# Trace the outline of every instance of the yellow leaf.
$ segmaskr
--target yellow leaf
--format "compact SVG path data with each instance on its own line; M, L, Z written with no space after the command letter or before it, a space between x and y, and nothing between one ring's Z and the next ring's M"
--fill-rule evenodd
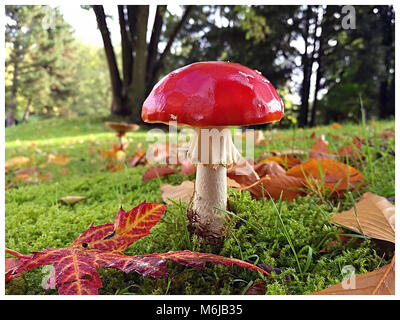
M345 226L358 231L372 238L383 240L395 243L395 208L386 198L367 192L361 197L360 201L356 204L357 216L355 212L354 208L344 212L334 214L331 218L332 222Z
M68 164L70 160L68 157L58 154L48 154L48 163L59 165L64 165Z
M181 184L177 186L173 186L168 184L163 184L161 187L161 196L164 202L168 204L172 204L169 198L173 199L177 201L187 202L188 203L193 195L194 191L194 182L190 181L185 181Z
M27 164L30 163L31 159L31 158L26 157L22 156L16 156L5 162L5 167L7 171L13 167L19 167Z

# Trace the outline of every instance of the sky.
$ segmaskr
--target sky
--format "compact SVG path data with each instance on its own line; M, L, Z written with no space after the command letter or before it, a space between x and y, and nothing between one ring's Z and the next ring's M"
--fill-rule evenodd
M97 25L95 15L93 11L80 8L80 5L57 5L63 15L65 20L74 28L76 36L81 39L85 43L99 46L103 46L101 35L97 28ZM103 5L105 14L114 17L107 19L107 23L113 44L116 45L120 43L120 33L118 19L118 14L117 5ZM150 39L152 27L154 20L156 5L150 5L149 12L148 30L147 37L148 41ZM182 10L178 5L168 5L168 10L175 14L181 14Z

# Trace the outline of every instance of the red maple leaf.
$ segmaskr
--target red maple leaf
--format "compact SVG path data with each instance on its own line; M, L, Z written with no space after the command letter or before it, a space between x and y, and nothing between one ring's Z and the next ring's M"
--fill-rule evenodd
M32 257L23 256L19 264L13 270L13 274L18 274L42 265L53 265L55 281L59 294L78 295L95 295L102 286L97 268L117 268L127 273L134 271L144 276L161 277L168 276L167 261L170 260L186 266L204 268L206 263L218 264L230 267L237 265L269 275L266 271L252 264L233 258L228 258L211 254L187 251L179 251L163 253L156 253L134 256L127 256L121 252L139 239L149 234L152 227L160 220L166 209L164 205L156 203L148 203L144 202L126 213L121 207L117 215L114 224L105 224L97 226L92 225L67 248L55 249L48 249L38 252L34 252ZM18 253L9 250L8 252L18 257Z

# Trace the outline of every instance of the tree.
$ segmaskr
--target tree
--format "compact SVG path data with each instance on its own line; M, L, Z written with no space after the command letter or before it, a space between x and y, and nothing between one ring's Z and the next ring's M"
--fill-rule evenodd
M65 22L57 9L48 10L48 6L6 6L7 21L6 26L6 76L12 81L6 81L6 112L7 126L15 125L15 119L19 105L23 105L23 121L27 120L31 107L43 113L57 113L59 109L65 105L67 100L76 92L74 84L74 71L70 66L74 51L72 34L70 26ZM51 13L51 25L46 26L45 21Z
M394 115L394 14L393 6L356 6L356 28L346 30L341 27L341 6L327 6L322 29L331 28L324 34L325 42L322 57L323 61L322 88L327 92L318 103L321 111L320 119L326 123L333 121L342 121L346 119L358 121L360 117L360 95L369 118L374 117L386 117Z
M167 10L166 6L157 6L150 42L146 43L146 36L149 12L149 6L124 6L122 5L118 6L118 15L120 27L121 39L122 71L121 74L118 68L115 52L111 40L107 25L106 16L103 6L99 5L92 6L96 16L98 27L101 33L108 65L113 96L112 100L111 113L124 116L131 115L133 121L140 122L141 106L147 94L158 79L161 70L163 69L165 60L177 35L186 21L193 7L188 5L178 23L173 26L174 31L166 41L166 45L163 51L159 52L158 48L162 37L162 30L164 26L167 27L164 18Z

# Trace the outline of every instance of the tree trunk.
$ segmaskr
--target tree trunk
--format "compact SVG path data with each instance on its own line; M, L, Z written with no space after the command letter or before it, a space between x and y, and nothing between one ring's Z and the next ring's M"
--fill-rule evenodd
M127 94L124 92L131 82L131 79L133 64L132 47L130 38L128 34L127 14L125 6L118 5L118 11L120 28L121 40L122 67L123 72L123 90L122 95Z
M322 22L324 17L324 13L323 13L319 23L318 26L321 30L319 37L314 41L318 40L318 45L319 45L317 54L316 63L318 64L318 68L316 74L316 79L314 97L311 113L310 126L315 126L316 124L316 112L318 105L318 93L320 89L321 85L322 73L322 58L321 60L323 53L323 33Z
M305 28L303 33L303 37L305 44L305 51L302 56L303 74L303 78L301 90L301 104L299 118L299 126L302 127L306 126L308 121L309 98L310 92L310 85L312 62L311 64L312 58L310 58L307 51L309 43L309 39L310 31L309 31L311 12L311 6L308 5L305 20Z
M135 60L134 58L132 81L129 87L128 92L129 98L132 104L132 117L135 122L141 122L141 107L145 98L146 90L146 75L147 53L147 45L146 38L149 9L148 4L143 6L139 6L138 11L136 29Z
M161 5L163 6L158 5L156 11L155 18L148 50L147 64L146 77L147 93L149 93L152 88L154 83L153 75L157 57L158 51L158 44L160 39L163 23L163 16L165 13L166 5Z
M18 57L15 57L13 75L12 85L11 92L11 102L8 108L6 119L6 127L15 126L16 122L15 120L15 116L17 109L17 94L18 80L19 64Z
M120 76L112 43L110 38L110 34L107 25L104 10L102 5L94 5L92 6L96 16L98 27L101 33L104 45L106 57L108 64L111 83L113 98L112 97L111 113L118 115L128 115L132 112L129 107L129 103L123 94L123 88Z
M26 123L27 120L29 116L30 110L30 108L32 104L32 100L33 99L29 98L27 105L25 109L23 117L21 122L22 124Z

